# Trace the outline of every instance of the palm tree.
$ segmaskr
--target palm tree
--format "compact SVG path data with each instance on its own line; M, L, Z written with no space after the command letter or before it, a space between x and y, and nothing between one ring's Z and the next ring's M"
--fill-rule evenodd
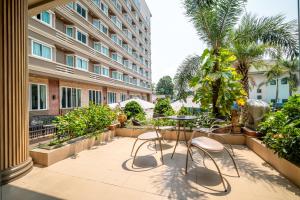
M236 65L238 71L242 76L242 82L247 93L249 92L248 75L249 68L263 57L268 44L282 47L288 56L293 57L298 56L296 21L286 22L284 16L280 15L258 18L257 16L248 14L244 15L238 28L234 30L234 27L237 23L245 5L246 0L215 0L208 3L205 1L185 0L184 4L186 8L186 13L193 23L201 39L207 43L213 50L216 57L219 53L219 49L222 47L233 49L238 58ZM220 85L220 80L216 80L213 89L212 101L214 114L219 114L219 110L216 106ZM215 61L214 71L219 71L219 63Z
M188 56L182 63L178 68L174 78L175 88L177 92L177 99L186 99L187 96L192 93L189 89L189 81L195 76L197 71L198 71L200 64L200 56L196 55L192 55L194 56Z
M239 26L234 32L231 37L230 50L234 53L237 58L236 66L238 71L242 76L242 82L244 86L245 91L249 94L249 83L248 72L250 67L256 65L256 67L265 65L263 61L263 57L269 49L274 47L282 49L288 57L293 58L297 56L298 54L296 23L296 21L285 22L285 17L281 15L277 15L269 17L264 17L258 18L256 15L247 14L242 17L241 22Z
M208 4L204 1L185 0L184 4L186 8L186 13L190 18L194 25L201 39L207 43L212 49L215 56L219 56L219 51L221 47L226 46L226 42L228 37L233 30L239 19L244 7L245 0L216 0ZM213 113L217 116L221 115L219 109L217 106L217 101L219 97L219 92L221 83L221 79L219 77L214 83L212 87L212 105ZM216 61L213 67L213 72L219 71L220 63Z

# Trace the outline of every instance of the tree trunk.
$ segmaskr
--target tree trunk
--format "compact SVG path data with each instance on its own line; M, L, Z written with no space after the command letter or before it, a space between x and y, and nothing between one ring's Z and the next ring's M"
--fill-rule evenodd
M248 75L249 67L248 68L247 64L243 63L239 63L237 67L237 71L242 77L241 82L246 93L248 98L249 98L249 79Z
M275 108L277 108L278 102L279 91L279 87L278 82L279 84L279 80L277 77L276 82L276 90L275 103Z
M219 108L217 106L217 102L218 100L220 87L221 81L221 79L219 79L215 81L212 86L212 104L213 114L218 118L222 117ZM218 62L216 62L213 69L213 72L215 72L219 71L220 65L219 67L220 63ZM219 56L219 50L217 49L214 50L214 55Z
M239 62L237 67L237 71L242 77L241 82L245 91L247 95L247 98L249 98L249 79L248 74L249 68L246 63L243 63ZM242 125L246 124L248 116L248 108L246 105L242 107L241 112L241 123Z

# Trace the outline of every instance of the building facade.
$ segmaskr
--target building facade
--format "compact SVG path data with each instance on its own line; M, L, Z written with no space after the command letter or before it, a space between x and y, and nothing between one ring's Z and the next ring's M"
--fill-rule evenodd
M28 48L29 56L28 60L29 76L29 106L30 116L41 115L57 115L62 114L66 111L77 107L88 106L91 101L97 104L107 104L119 102L131 98L140 98L147 101L151 101L151 33L150 22L151 14L144 0L79 0L38 14L29 18Z
M300 92L300 88L298 85L297 91L291 91L291 89L288 80L289 74L285 74L278 78L278 84L276 79L267 82L267 78L265 74L266 73L266 69L262 68L258 70L254 68L251 68L249 72L250 87L249 96L251 99L255 99L262 100L268 103L276 103L276 97L277 83L278 85L278 99L277 104L281 105L282 104L286 102L289 97L293 94L298 93ZM299 73L296 72L297 77L299 77Z

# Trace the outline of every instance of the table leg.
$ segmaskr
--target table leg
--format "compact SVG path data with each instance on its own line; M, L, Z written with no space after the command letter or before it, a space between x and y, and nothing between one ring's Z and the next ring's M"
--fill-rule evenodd
M177 137L175 146L172 154L171 159L173 158L175 151L179 141L179 136L180 132L179 134L180 129L180 125L179 120L177 126L178 128L177 133Z
M183 128L185 140L185 143L187 147L188 148L188 142L186 134L185 125L185 124L184 122ZM190 156L192 161L193 161L192 154L190 149L188 149L188 153L189 153Z

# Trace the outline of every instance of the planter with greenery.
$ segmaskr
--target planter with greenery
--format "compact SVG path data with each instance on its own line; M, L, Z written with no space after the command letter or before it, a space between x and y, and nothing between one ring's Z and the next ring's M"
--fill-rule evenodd
M295 95L290 97L288 101L283 105L282 109L275 112L272 112L267 115L264 120L259 126L259 131L262 135L261 139L262 139L264 144L269 148L275 151L278 156L286 159L300 166L300 95Z
M116 119L116 113L107 106L97 105L92 104L88 107L80 108L73 110L62 116L58 116L54 121L55 126L56 124L57 131L54 137L53 141L50 142L49 146L53 146L57 145L59 146L63 143L72 139L84 136L84 137L97 136L107 129Z

